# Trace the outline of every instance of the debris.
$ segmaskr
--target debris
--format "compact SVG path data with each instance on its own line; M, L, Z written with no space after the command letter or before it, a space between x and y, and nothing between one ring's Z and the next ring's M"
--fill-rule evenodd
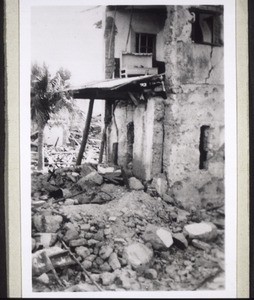
M63 217L59 215L34 215L33 218L33 224L37 230L37 231L47 233L53 233L57 232L60 228L63 220Z
M142 265L148 265L151 261L153 257L153 251L147 247L143 244L139 243L133 243L125 248L124 252L126 257L126 260L135 268L139 267Z
M75 229L70 229L68 230L67 230L64 236L64 241L66 242L70 242L72 240L76 240L79 236L79 232Z
M153 248L157 250L161 249L161 250L169 248L173 243L173 241L171 233L166 229L149 224L150 225L147 225L146 229L143 235L142 236L143 240L152 244Z
M52 246L56 243L57 239L57 234L53 233L37 233L33 235L33 236L36 242L40 244L45 248L51 247Z
M188 242L184 235L181 233L175 233L177 234L173 234L173 239L174 243L179 249L183 250L187 248L188 246Z
M121 265L119 261L116 253L114 251L109 257L109 258L108 262L110 266L113 270L120 269L121 267Z
M82 265L77 259L75 256L67 246L62 239L58 236L58 238L63 245L65 249L69 252L70 255L73 259L82 269L84 273L91 281L97 288L100 291L102 291L101 287L97 284Z
M133 177L129 178L129 183L130 189L135 190L144 190L144 186L143 185L137 178Z
M202 241L195 239L194 239L191 241L193 246L197 248L205 251L209 251L211 250L211 246L208 244Z
M102 246L99 252L100 257L104 260L105 260L112 254L113 250L110 246L105 246L107 245L103 246Z
M75 202L76 201L70 198L67 198L64 203L64 205L68 205L66 206L70 205L74 205Z
M213 223L207 222L203 222L199 223L194 223L187 225L184 226L183 233L190 239L197 239L205 241L209 241L214 240L217 236L217 228Z
M103 182L103 177L100 175L99 175L97 171L93 171L84 177L80 179L77 183L77 185L81 187L82 190L86 190L88 187L92 187L97 185L101 185Z
M113 173L115 170L115 168L113 167L111 167L105 164L98 164L97 169L99 174L104 175L109 173Z
M90 255L90 250L87 248L83 246L80 246L75 248L75 252L84 259L88 256Z
M116 277L116 274L108 272L103 272L105 273L102 273L100 277L102 281L102 284L105 286L111 285L114 281Z
M46 285L49 284L49 276L45 273L43 273L43 274L36 278L37 282L39 282Z
M166 177L164 173L161 173L154 177L151 186L152 188L156 188L155 189L160 196L164 199L164 195L166 194L167 190L167 181ZM166 198L167 196L165 197Z
M145 269L144 277L149 279L153 279L152 280L157 278L157 271L154 269L147 269L146 271Z

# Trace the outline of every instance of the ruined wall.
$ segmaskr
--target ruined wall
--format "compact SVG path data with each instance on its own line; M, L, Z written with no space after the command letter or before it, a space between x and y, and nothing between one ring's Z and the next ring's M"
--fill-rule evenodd
M136 107L132 104L122 102L118 103L114 112L115 117L108 131L109 137L109 146L112 150L113 143L119 141L119 153L118 164L123 165L132 158L134 175L142 179L147 180L165 175L168 194L186 208L205 206L210 202L215 205L221 203L224 199L224 94L223 47L210 44L194 43L191 39L193 16L188 6L167 6L167 19L166 19L162 37L163 45L161 49L166 68L165 85L168 99L163 99L159 97L152 97L145 103L140 104ZM127 16L123 15L121 20L119 14L118 23L118 35L126 34L127 26ZM128 146L127 125L133 122L134 129L134 141L132 147ZM124 49L124 44L117 39L115 49ZM129 155L130 148L133 153Z
M166 84L168 95L165 105L164 132L165 132L164 141L163 169L167 176L169 187L168 193L174 198L182 203L185 207L205 205L209 202L214 203L222 201L224 196L224 102L223 47L208 45L196 44L191 41L191 23L193 17L187 7L177 6L170 6L168 10L168 16L164 29L166 76ZM202 126L208 126L207 157L206 168L200 170L200 139Z
M111 125L108 131L109 138L108 141L110 154L112 151L113 143L118 142L118 165L127 165L130 161L130 155L132 159L133 169L133 174L137 177L144 180L150 180L156 174L160 173L162 168L163 136L163 124L161 121L164 115L164 108L163 99L159 97L152 97L147 103L143 103L136 107L132 104L125 101L120 101L115 108ZM128 130L130 123L133 127L133 139L131 140L127 137L128 133ZM132 143L132 147L130 147L130 143Z

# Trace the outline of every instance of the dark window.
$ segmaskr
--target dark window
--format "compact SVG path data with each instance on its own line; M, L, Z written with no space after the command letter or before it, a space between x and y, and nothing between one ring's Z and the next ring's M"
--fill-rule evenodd
M222 37L222 29L221 16L222 15L213 13L196 11L192 11L192 13L194 13L195 18L193 23L192 24L192 33L191 37L194 42L197 43L208 44L220 46L223 44Z
M200 139L199 148L200 154L199 169L202 169L207 170L208 168L208 148L210 132L210 126L204 125L200 127Z
M156 39L156 35L152 34L136 33L136 53L153 53L155 56L155 49Z

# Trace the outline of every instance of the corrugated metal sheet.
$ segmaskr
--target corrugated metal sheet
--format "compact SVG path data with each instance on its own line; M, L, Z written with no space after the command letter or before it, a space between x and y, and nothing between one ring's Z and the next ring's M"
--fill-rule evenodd
M158 74L160 75L155 74L157 75L149 75L139 76L128 78L111 79L109 80L95 82L82 86L76 87L72 87L67 90L72 91L76 91L88 89L96 89L115 90L123 86L130 84L134 84L139 83L146 82L152 79L160 78L163 74Z

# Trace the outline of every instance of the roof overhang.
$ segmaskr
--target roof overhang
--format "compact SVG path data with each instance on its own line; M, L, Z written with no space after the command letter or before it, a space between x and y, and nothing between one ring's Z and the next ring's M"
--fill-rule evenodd
M158 75L149 75L139 76L127 78L111 79L102 81L95 82L82 86L69 88L68 91L72 93L73 98L80 99L91 99L116 100L130 100L130 94L137 94L145 96L146 93L150 92L155 90L155 87L162 86L161 91L165 91L164 86L163 77L163 73Z

